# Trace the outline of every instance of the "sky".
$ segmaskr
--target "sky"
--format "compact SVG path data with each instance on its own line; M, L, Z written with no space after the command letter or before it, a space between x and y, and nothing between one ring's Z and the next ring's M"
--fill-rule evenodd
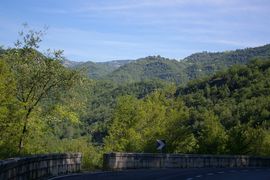
M23 29L22 23L27 23L31 29L40 30L45 26L49 27L40 46L40 51L45 51L45 49L59 49L64 50L64 55L67 59L77 61L86 61L90 60L95 62L124 59L135 59L151 55L159 55L170 58L181 59L193 53L198 52L207 51L214 52L231 50L264 45L270 43L270 0L37 0L1 0L0 7L0 42L5 48L14 46L14 43L18 37L18 32Z

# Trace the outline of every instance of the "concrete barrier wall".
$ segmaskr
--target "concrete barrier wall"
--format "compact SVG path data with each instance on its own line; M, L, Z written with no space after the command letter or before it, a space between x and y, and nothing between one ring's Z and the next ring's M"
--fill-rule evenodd
M0 161L0 180L23 180L42 179L46 179L50 177L66 174L70 173L79 172L81 168L81 161L82 157L81 153L74 153L72 154L57 154L39 155L20 158L14 158L2 161Z
M187 154L161 154L139 153L110 153L108 154L104 154L104 160L103 165L104 169L108 170L127 169L152 168L223 168L232 167L230 168L239 167L270 167L270 158L262 157L241 156L219 155L209 155Z

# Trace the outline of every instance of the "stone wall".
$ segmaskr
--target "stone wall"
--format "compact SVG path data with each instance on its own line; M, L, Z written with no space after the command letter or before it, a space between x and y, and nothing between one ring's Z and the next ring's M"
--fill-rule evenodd
M70 173L79 172L81 168L81 161L82 157L81 153L74 153L72 154L58 154L38 155L20 158L14 158L5 160L0 162L0 180L21 180L42 179L46 179L50 177L66 174Z
M262 157L241 156L219 155L209 155L187 154L161 154L139 153L110 153L108 154L104 154L104 160L103 165L104 169L108 170L127 169L152 168L223 168L232 167L230 168L237 167L270 167L270 158Z

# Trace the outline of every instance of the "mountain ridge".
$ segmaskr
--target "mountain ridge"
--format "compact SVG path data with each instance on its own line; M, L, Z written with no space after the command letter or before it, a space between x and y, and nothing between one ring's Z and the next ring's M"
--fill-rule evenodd
M150 56L133 60L116 60L104 62L94 62L90 61L76 64L70 68L80 69L84 69L86 73L90 78L95 79L108 80L108 79L117 83L127 83L151 80L157 80L166 81L178 84L186 84L190 80L205 76L211 75L218 71L228 68L235 64L245 64L256 58L266 59L270 57L270 44L265 44L267 45L251 48L239 49L231 51L217 52L201 52L192 54L181 60L171 59L159 56Z

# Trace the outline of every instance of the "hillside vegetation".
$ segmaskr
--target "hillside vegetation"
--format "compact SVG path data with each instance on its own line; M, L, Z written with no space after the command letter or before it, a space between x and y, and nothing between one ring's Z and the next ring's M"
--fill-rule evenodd
M263 61L258 60L252 62L245 66L234 66L224 72L220 72L213 76L208 78L190 83L185 87L174 89L168 89L155 92L143 99L137 99L131 96L122 97L119 101L113 116L112 124L109 129L109 134L105 139L106 147L114 151L119 151L156 152L154 145L156 139L166 139L167 145L167 152L221 154L270 155L270 137L269 125L270 115L270 60Z
M93 79L98 80L103 78L114 71L115 70L122 66L131 62L133 60L119 60L104 62L90 62L92 61L84 62L77 62L65 60L63 63L65 67L71 68L72 69L76 69L82 71L86 74L87 74L89 78Z
M269 59L270 55L270 44L262 46L253 48L251 48L241 49L233 51L219 52L214 53L208 52L196 53L184 58L184 61L188 63L190 65L187 72L190 76L191 78L194 77L198 77L202 75L210 75L217 71L218 71L236 64L246 64L252 60L257 58L264 59Z
M118 84L127 83L132 83L142 81L157 80L174 83L181 85L185 85L188 81L204 76L212 75L216 72L230 67L236 64L245 64L256 58L265 59L270 58L270 45L266 45L260 47L243 49L234 51L211 53L207 52L197 53L191 55L179 61L158 56L151 56L135 60L135 61L128 60L103 62L95 63L90 61L73 66L77 69L83 69L91 79L95 79L110 80Z
M159 80L169 82L173 82L179 84L184 83L187 79L185 72L184 74L185 65L175 60L172 60L158 56L150 56L145 58L139 59L135 61L120 67L108 75L107 76L106 78L118 83L129 83L141 81L154 80Z
M165 139L167 143L165 152L176 153L236 154L270 156L270 60L268 52L269 46L230 52L231 56L235 53L239 54L234 62L223 55L221 60L212 60L208 58L202 60L188 59L181 61L171 60L157 56L152 56L134 61L99 63L86 63L87 67L82 64L71 63L74 68L66 68L59 50L46 55L38 51L41 34L30 30L21 34L21 40L14 48L6 49L0 48L0 159L33 154L68 152L83 152L83 167L89 169L102 167L102 153L114 151L127 152L156 152L156 139ZM80 67L94 69L91 75L84 73ZM223 66L228 68L217 72ZM216 68L205 68L211 65Z

